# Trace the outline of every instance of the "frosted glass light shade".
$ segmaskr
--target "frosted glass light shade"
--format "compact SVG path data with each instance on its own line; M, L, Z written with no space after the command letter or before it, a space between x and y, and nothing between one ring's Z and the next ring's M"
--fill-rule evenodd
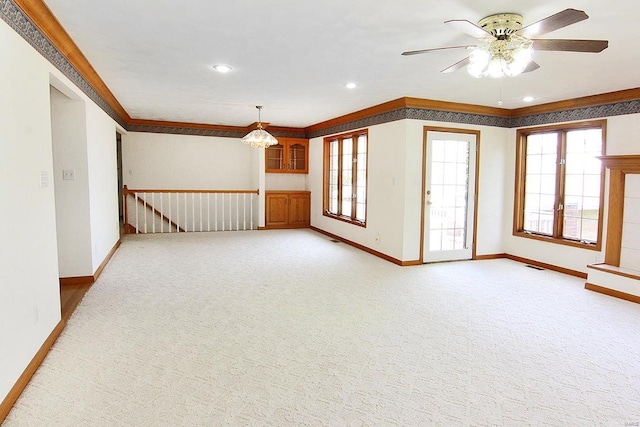
M469 56L469 63L467 67L468 73L474 77L479 78L483 77L500 78L507 76L511 77L516 76L523 72L532 60L533 52L531 41L513 34L510 39L506 40L499 39L481 45L472 50Z
M266 131L260 127L252 131L241 139L242 142L249 145L254 148L266 148L278 144L278 141L270 134Z

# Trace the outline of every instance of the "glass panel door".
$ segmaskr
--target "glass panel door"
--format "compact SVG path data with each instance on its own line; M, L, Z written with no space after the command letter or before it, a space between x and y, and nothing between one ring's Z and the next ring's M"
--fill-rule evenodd
M423 262L430 262L468 259L472 258L474 216L476 153L476 134L465 134L428 131L427 136L425 194L425 225L423 247Z
M266 170L272 170L277 171L285 169L284 160L284 146L280 144L277 144L266 148Z
M304 170L307 168L306 163L306 147L301 144L296 143L289 146L289 169L294 170Z

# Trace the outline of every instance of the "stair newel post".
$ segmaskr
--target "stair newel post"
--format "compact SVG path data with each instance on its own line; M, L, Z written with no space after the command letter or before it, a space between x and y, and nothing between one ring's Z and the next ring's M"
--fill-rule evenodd
M124 185L123 190L123 195L124 201L123 199L124 217L124 223L123 225L125 234L129 234L130 230L129 231L128 212L128 203L127 205L128 197L128 189L127 185Z

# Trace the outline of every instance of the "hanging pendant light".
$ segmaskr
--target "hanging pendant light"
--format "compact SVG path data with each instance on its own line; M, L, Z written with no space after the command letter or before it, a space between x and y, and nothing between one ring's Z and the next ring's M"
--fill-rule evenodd
M266 148L278 144L278 141L270 134L265 130L262 127L260 116L261 109L264 107L260 106L255 106L258 110L259 114L259 118L257 128L249 133L241 139L243 143L247 144L255 148Z

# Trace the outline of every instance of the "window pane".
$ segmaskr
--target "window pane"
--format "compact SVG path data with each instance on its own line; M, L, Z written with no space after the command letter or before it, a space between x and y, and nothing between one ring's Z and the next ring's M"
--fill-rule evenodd
M525 150L526 154L526 169L524 203L524 219L523 230L548 235L553 235L553 219L556 195L556 181L558 138L557 133L545 133L543 134L534 134L527 137Z
M366 213L366 205L363 203L358 203L356 207L356 220L363 222L365 221Z
M595 242L597 238L597 229L599 217L600 200L601 168L600 160L595 157L602 154L601 129L582 129L568 131L566 135L566 167L563 230L562 237L582 241Z
M342 215L351 217L352 202L352 198L353 188L352 190L353 180L352 170L353 164L353 142L351 138L346 138L342 140L342 205L340 214Z
M366 212L366 203L367 199L366 195L367 189L367 139L366 135L359 135L357 141L357 174L356 205L356 217L355 219L361 222L365 222Z
M366 213L367 191L367 136L365 132L360 134L349 134L325 140L326 160L328 164L325 165L326 174L325 191L326 208L328 212L356 221L364 223ZM355 215L352 209L355 208Z
M328 198L329 205L326 209L331 213L338 214L338 202L339 194L338 190L339 162L338 140L333 140L329 142L329 170L328 177L329 181L327 184L329 193Z

